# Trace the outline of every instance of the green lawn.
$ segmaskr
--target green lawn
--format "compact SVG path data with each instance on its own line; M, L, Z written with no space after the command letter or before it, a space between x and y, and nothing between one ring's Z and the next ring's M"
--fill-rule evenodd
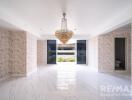
M73 57L66 58L62 57L58 57L57 60L59 62L75 62L75 58Z

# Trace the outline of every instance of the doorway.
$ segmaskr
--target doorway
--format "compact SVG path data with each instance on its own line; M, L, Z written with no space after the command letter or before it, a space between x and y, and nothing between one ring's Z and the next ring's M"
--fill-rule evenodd
M126 39L124 38L115 38L115 70L125 70L125 64L126 66L125 61L126 63L125 58L126 58L125 55L126 51L125 48L126 44L125 46L126 42L125 44Z

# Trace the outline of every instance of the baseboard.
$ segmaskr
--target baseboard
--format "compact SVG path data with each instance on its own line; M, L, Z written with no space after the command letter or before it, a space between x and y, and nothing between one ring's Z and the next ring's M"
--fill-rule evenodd
M37 68L36 68L30 72L29 71L26 75L27 77L31 75L36 72L37 72Z
M26 77L26 74L22 74L14 73L16 74L11 74L10 77Z
M23 74L15 73L10 75L10 77L27 77L31 75L33 73L37 71L37 68L33 70L34 71L29 72L26 74L27 73Z
M103 73L113 73L115 71L111 70L106 70L98 69L98 72Z
M5 80L9 78L10 76L11 75L6 75L8 76L5 76L1 78L0 77L0 82Z
M128 70L114 70L115 73L132 73Z
M37 68L32 71L26 74L21 74L17 73L8 75L1 78L0 77L0 82L10 78L13 77L27 77L36 72L37 72Z

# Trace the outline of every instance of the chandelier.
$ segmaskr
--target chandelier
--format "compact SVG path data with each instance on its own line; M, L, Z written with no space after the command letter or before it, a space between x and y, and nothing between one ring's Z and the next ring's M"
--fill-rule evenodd
M64 44L65 44L69 41L68 40L72 38L73 34L73 32L72 31L67 29L67 24L66 13L63 13L63 17L61 21L61 29L56 31L55 34L56 37Z

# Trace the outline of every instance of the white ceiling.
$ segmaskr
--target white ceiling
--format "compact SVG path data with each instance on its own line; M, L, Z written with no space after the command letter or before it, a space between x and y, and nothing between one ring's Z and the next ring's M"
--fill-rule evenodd
M5 21L0 19L0 28L2 29L15 30L21 30L21 29Z
M72 30L78 35L95 35L103 33L121 25L127 23L131 20L132 16L132 0L67 0L66 12L67 14L68 24L68 28ZM55 30L59 29L60 27L60 23L62 15L62 5L61 0L0 0L0 19L7 21L12 24L19 27L24 30L28 31L39 36L47 35L51 35L54 34Z

